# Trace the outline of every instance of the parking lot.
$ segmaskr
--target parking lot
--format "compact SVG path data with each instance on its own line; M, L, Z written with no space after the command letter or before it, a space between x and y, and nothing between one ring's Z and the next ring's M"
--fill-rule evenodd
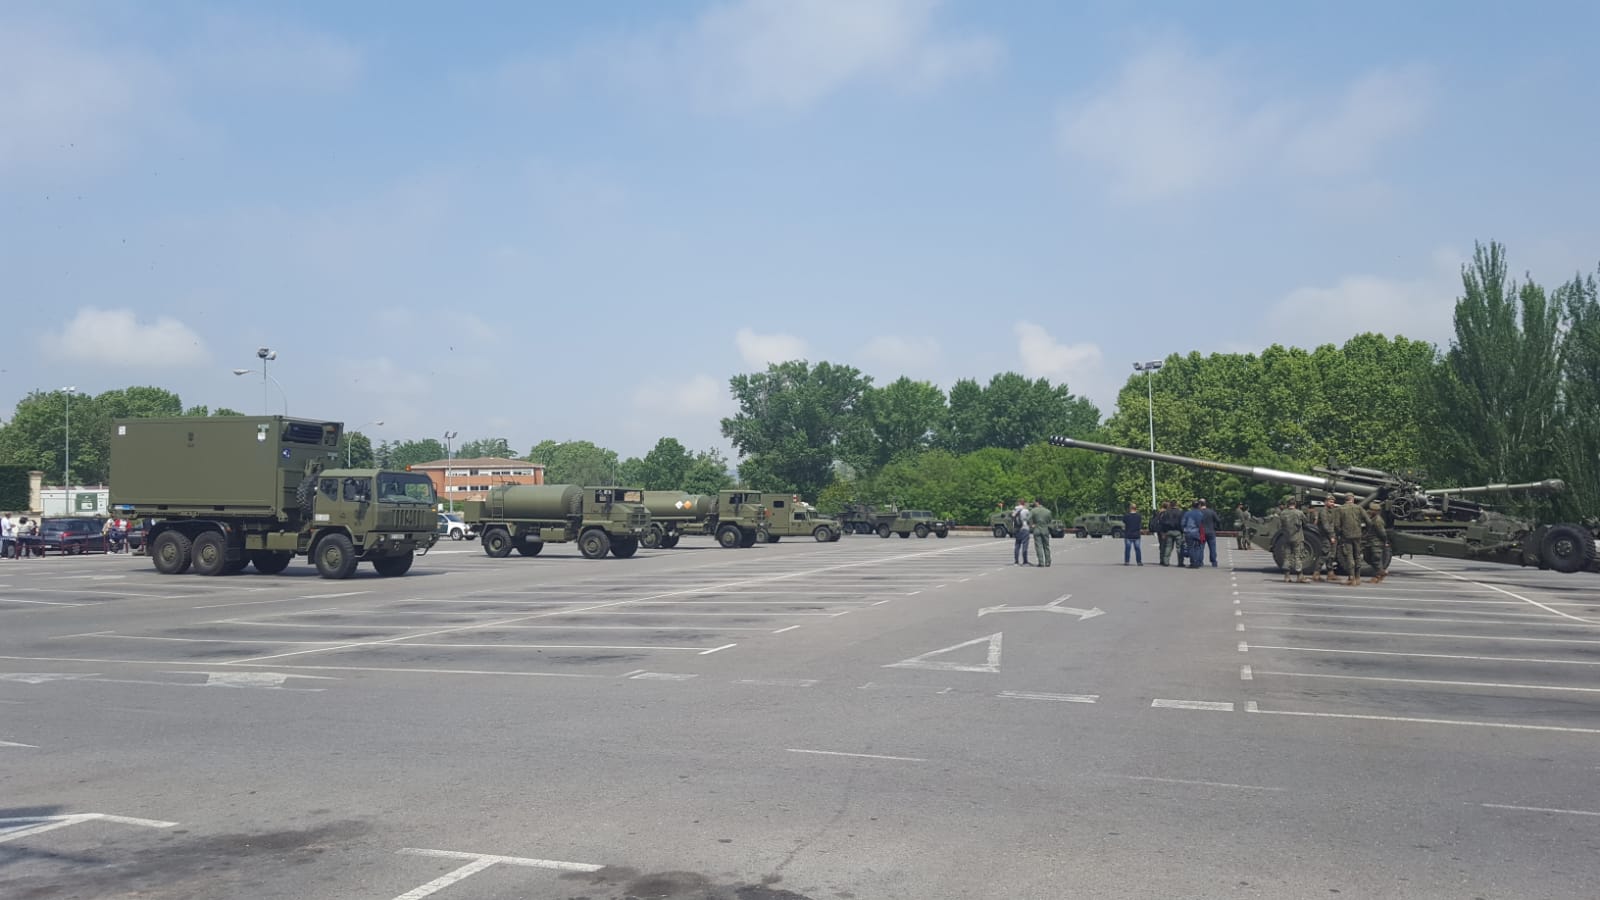
M1012 567L1010 540L851 538L724 551L702 538L626 560L585 560L564 544L533 558L487 559L474 544L443 542L405 577L324 581L300 563L281 576L159 577L143 557L76 557L0 565L0 757L10 774L0 814L0 894L9 897L716 897L767 898L1110 895L1317 896L1465 896L1587 896L1599 873L1600 795L1594 784L1600 735L1600 613L1591 579L1430 559L1401 561L1383 585L1283 584L1261 551L1224 551L1215 570L1121 566L1121 541L1057 539L1052 569Z

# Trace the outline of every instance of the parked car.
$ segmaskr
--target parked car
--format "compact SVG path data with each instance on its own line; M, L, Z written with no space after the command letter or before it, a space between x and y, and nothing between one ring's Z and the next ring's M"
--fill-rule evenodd
M477 536L473 525L465 522L460 513L438 513L438 523L437 532L442 536L446 536L453 540L473 539Z
M105 540L101 532L102 520L94 518L45 518L40 525L40 546L45 553L78 554L89 552L106 552Z
M156 520L149 518L144 519L130 520L127 538L129 552L141 554L144 550L147 533Z

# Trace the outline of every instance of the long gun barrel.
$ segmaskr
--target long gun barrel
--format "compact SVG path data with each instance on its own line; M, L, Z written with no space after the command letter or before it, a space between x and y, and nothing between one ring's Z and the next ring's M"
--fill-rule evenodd
M1377 490L1377 486L1369 483L1353 482L1330 477L1212 461L1102 444L1059 436L1052 436L1049 443L1057 446L1082 449L1149 460L1192 468L1225 472L1268 483L1291 485L1340 493L1353 493L1368 497Z
M1471 495L1506 492L1517 492L1541 495L1550 495L1563 493L1567 488L1566 483L1559 479L1547 479L1538 482L1510 484L1500 483L1458 488L1429 489L1424 492L1429 495L1453 497Z

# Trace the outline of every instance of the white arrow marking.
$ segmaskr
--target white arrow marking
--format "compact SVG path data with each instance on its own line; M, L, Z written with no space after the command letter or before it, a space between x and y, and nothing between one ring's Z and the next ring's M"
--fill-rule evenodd
M1097 607L1086 610L1078 608L1062 606L1072 595L1064 595L1049 603L1041 606L1020 606L1014 607L1005 605L983 608L978 612L980 617L991 613L1002 612L1035 611L1078 615L1080 621L1105 614Z
M81 674L77 673L0 673L0 681L7 681L31 684L39 684L52 681L85 679L98 677L98 673Z
M991 673L998 673L1001 656L1002 633L995 633L991 635L977 638L916 656L896 663L888 664L882 667L929 669L934 670ZM971 646L987 643L987 659L985 665L966 665L942 661L929 661L929 658Z
M211 687L242 688L280 688L288 678L304 678L320 680L338 680L327 676L294 675L272 672L206 672L208 679L204 686ZM167 674L195 674L184 672L171 672Z

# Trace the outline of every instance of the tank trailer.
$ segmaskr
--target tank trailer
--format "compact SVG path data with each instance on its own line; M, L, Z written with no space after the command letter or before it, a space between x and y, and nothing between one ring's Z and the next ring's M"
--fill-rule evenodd
M635 554L652 523L641 488L546 485L500 485L491 487L485 499L462 503L463 519L476 527L485 554L492 558L505 558L514 550L522 556L537 556L547 543L577 542L582 557L593 560L605 557L628 558Z
M1314 468L1311 474L1205 460L1102 444L1063 437L1051 437L1051 444L1231 474L1262 482L1295 487L1303 497L1317 502L1331 495L1354 494L1364 508L1372 500L1380 502L1392 549L1395 554L1434 556L1543 568L1563 573L1600 570L1596 557L1596 535L1582 524L1540 524L1501 513L1475 501L1460 499L1491 493L1553 494L1565 491L1565 483L1557 479L1515 484L1497 484L1430 490L1408 478L1381 470L1356 467ZM1252 545L1272 552L1276 565L1285 567L1287 536L1280 532L1276 514L1249 521L1245 528ZM1308 556L1325 549L1330 537L1309 526L1304 533Z
M436 498L430 479L419 473L338 467L343 424L279 416L118 419L112 423L110 504L116 514L132 519L155 519L145 538L154 567L163 574L231 575L252 566L262 574L280 574L298 554L310 557L322 578L349 578L359 562L370 562L381 576L405 575L418 552L425 553L435 543Z

